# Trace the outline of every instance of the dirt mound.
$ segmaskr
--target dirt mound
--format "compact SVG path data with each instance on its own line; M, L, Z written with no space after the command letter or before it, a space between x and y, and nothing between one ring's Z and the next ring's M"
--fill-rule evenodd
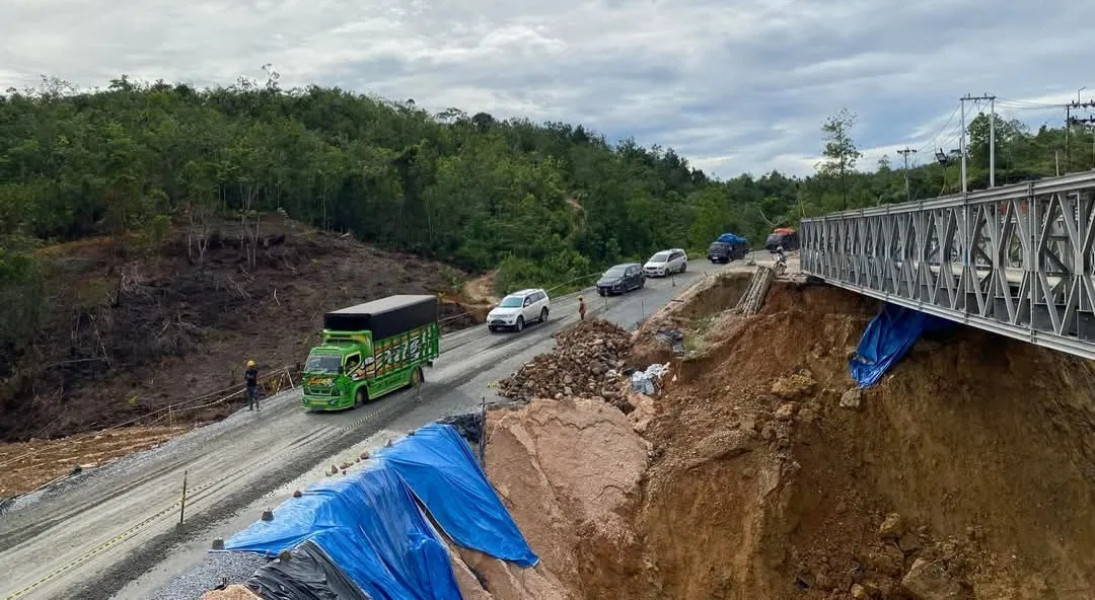
M498 303L499 299L494 289L497 276L497 271L489 271L482 275L466 282L463 287L463 295L471 304L491 306Z
M679 331L686 334L685 349L694 354L703 344L698 341L712 329L717 329L716 322L721 312L736 305L749 287L752 275L748 272L729 272L715 276L702 278L666 306L648 318L634 335L630 364L639 368L655 363L665 363L673 358L672 338L659 332Z
M504 409L488 412L486 472L547 571L574 598L595 598L588 592L603 587L603 582L629 576L632 572L616 569L630 563L625 557L639 552L639 542L629 524L629 514L638 496L649 450L648 444L634 432L627 418L617 409L598 399L564 399L560 401L538 399L519 409ZM547 596L498 596L509 598L538 598Z
M17 362L4 360L0 368L0 440L52 437L110 426L173 404L242 383L245 360L255 359L262 373L301 363L317 338L324 311L396 293L444 293L456 287L464 275L451 268L421 258L373 249L345 236L320 232L286 219L269 215L260 224L262 233L251 265L250 250L238 222L222 221L213 226L203 255L199 255L185 229L175 229L155 256L125 255L111 239L89 240L46 248L39 253L47 268L50 301L46 320L32 347ZM443 328L452 329L482 321L480 313L452 318L466 310L460 303L442 303ZM206 411L193 411L182 417L195 423L215 419L231 411L232 406L218 406Z
M467 600L576 600L572 593L541 563L531 568L523 569L477 551L451 545L453 568L462 597Z
M1095 384L1091 363L1027 344L962 327L921 340L877 387L856 393L846 363L878 304L835 288L776 282L760 315L738 318L700 358L682 361L677 378L651 403L654 413L643 433L650 444L649 465L635 477L638 462L614 463L620 441L635 435L622 416L605 416L618 433L584 437L586 430L560 415L531 410L567 410L567 402L536 402L524 413L497 413L488 429L488 473L553 574L584 598L779 599L1090 598L1095 586L1095 405L1088 392ZM583 510L583 490L609 485L610 511ZM535 444L551 434L567 441L561 444ZM584 524L576 530L570 515L578 515ZM624 482L611 479L620 472L629 474Z
M233 584L228 586L222 590L212 590L202 595L200 600L259 600L261 598L244 585Z
M556 334L556 346L553 352L537 356L511 376L498 383L499 395L526 402L534 398L551 398L560 399L575 396L602 397L628 411L631 407L622 396L619 387L620 378L617 370L624 365L623 357L629 349L631 333L609 322L592 318Z
M855 593L887 598L924 597L1028 598L1079 598L1095 587L1095 482L1090 439L1080 432L1095 421L1095 406L1082 391L1095 383L1088 363L1033 346L964 328L920 343L880 386L863 393L860 411L841 407L840 398L851 386L846 361L876 307L857 296L826 287L775 285L764 310L712 353L705 365L666 394L650 431L659 459L651 468L646 500L637 522L661 568L658 582L676 598L823 597ZM687 544L694 532L704 530L707 544ZM683 497L696 499L686 511L678 508Z

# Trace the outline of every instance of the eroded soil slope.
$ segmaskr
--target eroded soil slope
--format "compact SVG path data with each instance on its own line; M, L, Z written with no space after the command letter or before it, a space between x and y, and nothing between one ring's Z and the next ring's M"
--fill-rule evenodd
M450 301L463 275L442 265L419 258L373 249L345 236L320 232L278 216L263 219L254 264L249 262L243 230L237 222L220 222L212 229L203 261L183 229L173 230L156 256L122 252L112 238L95 239L43 249L39 255L48 268L48 306L45 323L33 347L15 364L6 364L0 376L0 440L52 437L114 425L166 406L241 384L246 360L254 359L262 372L302 362L317 337L324 311L396 293L446 293ZM197 422L221 417L233 407L223 404L204 411L180 413L177 420ZM459 303L443 303L442 316L464 312ZM471 316L445 321L445 327L459 327L476 319Z
M781 283L773 287L762 313L750 318L717 314L684 334L702 342L689 360L674 359L665 389L653 401L632 395L630 416L598 399L537 400L521 411L496 412L488 425L488 472L551 572L579 598L755 599L760 598L959 598L1078 599L1095 597L1095 404L1091 398L1095 377L1088 362L962 327L923 341L876 387L858 394L849 378L847 360L878 305L858 296L832 288ZM594 436L569 413L583 410L581 419L615 424ZM701 318L693 309L677 322L684 325ZM653 410L648 424L638 416Z
M684 381L661 399L651 437L662 458L653 466L638 525L667 575L661 577L676 597L698 598L721 585L731 597L824 596L851 592L855 585L896 598L925 586L912 566L921 557L947 574L930 586L936 591L948 587L982 598L1084 598L1095 590L1095 446L1095 407L1088 392L1094 383L1090 363L963 327L920 343L880 385L858 397L847 376L847 359L874 310L873 303L833 288L785 285L774 287L764 312L743 325L703 361L686 367ZM683 550L682 529L723 530L727 520L740 526L727 537L713 536L704 549ZM694 497L694 508L682 516L668 497ZM709 439L731 439L711 450ZM656 493L658 485L676 489L675 493ZM674 463L683 457L690 465L684 470Z

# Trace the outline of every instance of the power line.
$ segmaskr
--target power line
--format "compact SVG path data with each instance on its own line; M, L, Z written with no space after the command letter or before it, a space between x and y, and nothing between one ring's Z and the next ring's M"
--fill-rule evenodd
M946 153L951 152L946 148L952 148L957 140L959 133L959 127L957 124L950 132L947 137L941 140L934 146L930 149L933 151L941 150Z
M975 97L969 94L959 99L962 111L961 124L960 152L961 154L961 188L963 195L967 192L966 169L967 158L966 141L965 101L973 101L986 100L990 102L991 109L990 126L990 188L995 187L995 148L995 96L985 94Z
M1066 102L1035 102L1024 100L1001 98L996 99L1003 105L1006 105L1010 108L1022 110L1040 110L1061 108Z
M922 151L932 146L943 132L945 132L959 110L960 105L958 105L944 124L929 141L918 149L918 151Z

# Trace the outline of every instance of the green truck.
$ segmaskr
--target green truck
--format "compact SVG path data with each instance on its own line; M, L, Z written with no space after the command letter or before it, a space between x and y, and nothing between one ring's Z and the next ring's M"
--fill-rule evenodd
M429 295L396 295L324 314L322 343L310 351L303 372L303 406L310 410L332 411L353 407L409 385L416 386L422 381L422 368L432 363L439 353L438 299Z

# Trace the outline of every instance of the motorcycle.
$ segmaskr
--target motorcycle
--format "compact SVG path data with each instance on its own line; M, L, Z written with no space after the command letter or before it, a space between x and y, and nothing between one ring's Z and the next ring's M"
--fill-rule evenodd
M782 275L786 272L787 264L786 258L783 252L777 252L773 254L775 254L775 262L773 266L774 275L778 276Z

